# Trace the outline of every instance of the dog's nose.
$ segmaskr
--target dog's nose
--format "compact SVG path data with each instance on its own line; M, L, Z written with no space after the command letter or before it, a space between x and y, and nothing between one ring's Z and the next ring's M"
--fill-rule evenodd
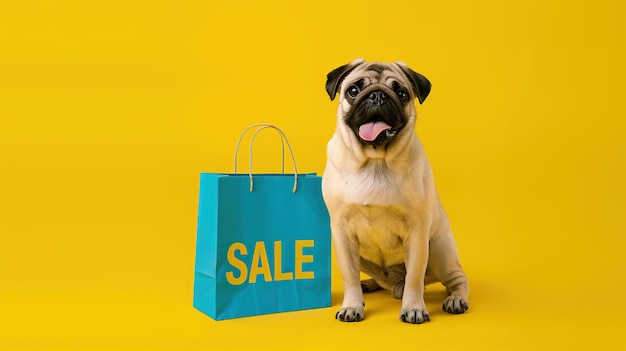
M368 97L370 101L377 105L382 105L387 97L385 93L384 92L379 90L380 91L375 91L371 93L370 93L369 97Z

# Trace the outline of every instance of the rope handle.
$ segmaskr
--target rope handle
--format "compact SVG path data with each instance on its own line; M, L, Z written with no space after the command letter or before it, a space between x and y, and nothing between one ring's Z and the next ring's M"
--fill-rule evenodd
M249 155L249 173L248 171L250 182L250 192L253 192L254 187L252 174L253 156L253 145L257 135L264 129L272 129L279 133L281 137L282 155L282 172L284 175L284 145L286 143L290 153L294 168L294 186L292 192L296 194L298 181L298 175L295 157L290 144L284 132L275 125L266 123L261 123L257 124L253 124L245 129L240 136L235 150L234 161L234 173L237 173L237 164L239 149L243 138L250 129L257 128L257 129L254 133L250 142Z

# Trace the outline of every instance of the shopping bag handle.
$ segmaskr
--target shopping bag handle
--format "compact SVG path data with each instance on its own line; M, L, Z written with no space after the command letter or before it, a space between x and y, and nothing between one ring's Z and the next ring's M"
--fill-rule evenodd
M247 127L241 134L236 147L234 159L234 173L237 173L237 162L239 149L242 139L249 130L253 128L258 128L253 135L250 143L249 156L249 173L248 171L250 182L250 192L253 192L254 186L252 174L253 154L253 145L256 137L263 129L272 129L278 132L281 136L282 154L282 172L284 175L284 144L286 143L290 152L294 168L294 186L292 192L296 194L298 181L298 175L295 157L288 139L283 131L275 125L266 123L259 123Z

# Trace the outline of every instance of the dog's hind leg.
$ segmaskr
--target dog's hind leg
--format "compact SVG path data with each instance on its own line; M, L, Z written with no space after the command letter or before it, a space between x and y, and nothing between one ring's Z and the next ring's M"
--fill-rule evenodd
M397 299L402 299L404 291L405 281L403 280L395 286L392 291L392 296Z
M468 304L469 286L467 277L463 271L459 260L456 246L452 234L449 230L441 233L431 240L429 244L430 250L430 258L428 264L429 275L442 283L450 294L444 302L442 307L444 311L454 314L464 313L469 308Z
M362 280L361 283L362 291L365 293L372 292L382 289L374 279L365 279L367 280Z

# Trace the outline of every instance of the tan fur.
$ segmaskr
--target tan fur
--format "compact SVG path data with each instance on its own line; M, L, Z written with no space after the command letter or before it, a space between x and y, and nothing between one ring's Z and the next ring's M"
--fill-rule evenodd
M326 167L323 178L323 195L330 214L333 242L344 285L344 301L336 317L343 321L357 321L364 318L364 301L359 271L365 271L374 281L364 282L363 289L370 290L381 287L392 291L394 296L402 299L401 320L412 323L421 323L430 320L423 300L424 284L439 281L446 286L450 294L442 307L448 312L461 313L466 310L469 289L467 279L461 267L447 216L440 202L435 188L432 171L421 144L414 131L416 117L415 104L410 101L403 110L408 122L387 147L375 147L361 143L358 137L346 124L345 118L351 106L340 88L336 132L328 143ZM356 67L345 78L341 86L346 87L358 80L365 79L365 86L380 83L390 86L394 80L408 88L412 84L399 66L403 63L384 64L385 70L379 73L368 69L370 64L356 59L352 64ZM416 93L409 88L414 98Z

